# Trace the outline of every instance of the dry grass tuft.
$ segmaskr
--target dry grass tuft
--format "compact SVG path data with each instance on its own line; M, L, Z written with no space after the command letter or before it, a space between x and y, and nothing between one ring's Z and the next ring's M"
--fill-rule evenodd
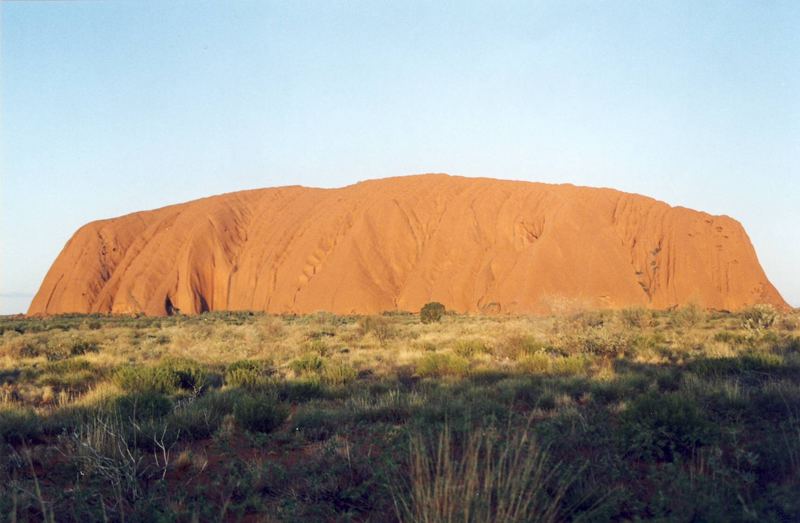
M398 518L402 521L426 522L449 521L495 521L510 522L535 521L544 523L562 520L564 515L560 513L561 501L571 481L559 464L551 464L547 452L538 446L527 426L513 431L509 425L503 435L495 428L474 429L463 433L455 433L449 425L445 425L432 443L419 435L412 437L409 447L410 473L408 496L396 496L395 501Z

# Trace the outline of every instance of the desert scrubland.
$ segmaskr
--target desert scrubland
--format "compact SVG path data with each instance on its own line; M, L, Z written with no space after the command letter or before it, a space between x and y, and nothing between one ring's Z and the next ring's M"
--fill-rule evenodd
M665 312L638 308L547 316L396 314L346 317L327 313L296 316L222 312L168 317L81 315L0 318L0 515L10 521L594 521L653 519L677 521L797 521L800 513L800 315L761 305L737 313L711 312L690 305Z

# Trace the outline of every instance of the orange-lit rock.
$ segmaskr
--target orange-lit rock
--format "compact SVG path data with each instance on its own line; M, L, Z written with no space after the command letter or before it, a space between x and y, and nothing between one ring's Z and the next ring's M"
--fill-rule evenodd
M184 314L223 309L305 313L322 310L338 313L375 313L388 310L418 310L425 302L440 301L453 310L463 312L545 312L592 308L645 307L662 308L691 303L715 309L736 309L762 302L785 308L786 304L765 276L745 231L736 220L668 205L646 197L604 189L440 175L421 175L369 181L338 189L286 187L232 193L91 223L79 229L56 259L30 307L29 314L79 312L166 314L175 308Z

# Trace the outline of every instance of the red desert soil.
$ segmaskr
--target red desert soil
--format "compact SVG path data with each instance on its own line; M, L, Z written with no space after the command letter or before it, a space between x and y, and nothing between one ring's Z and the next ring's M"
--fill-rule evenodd
M431 300L459 312L546 313L582 308L642 306L659 309L690 303L709 308L732 310L763 302L783 308L788 306L765 276L744 228L735 220L669 205L646 197L605 189L430 174L367 181L335 190L294 186L237 192L90 223L77 231L54 262L29 309L29 314L84 313L196 313L208 310L262 310L275 313L306 313L322 310L338 313L377 313L389 310L415 311Z

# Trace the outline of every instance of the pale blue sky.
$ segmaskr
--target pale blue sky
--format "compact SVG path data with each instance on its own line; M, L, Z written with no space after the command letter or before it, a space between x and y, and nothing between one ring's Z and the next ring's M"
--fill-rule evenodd
M676 2L331 2L171 2L162 1L6 2L0 4L1 46L0 313L24 311L53 259L77 227L91 220L240 189L292 184L332 187L370 178L427 172L613 187L740 220L747 229L770 279L794 306L800 303L800 2Z

